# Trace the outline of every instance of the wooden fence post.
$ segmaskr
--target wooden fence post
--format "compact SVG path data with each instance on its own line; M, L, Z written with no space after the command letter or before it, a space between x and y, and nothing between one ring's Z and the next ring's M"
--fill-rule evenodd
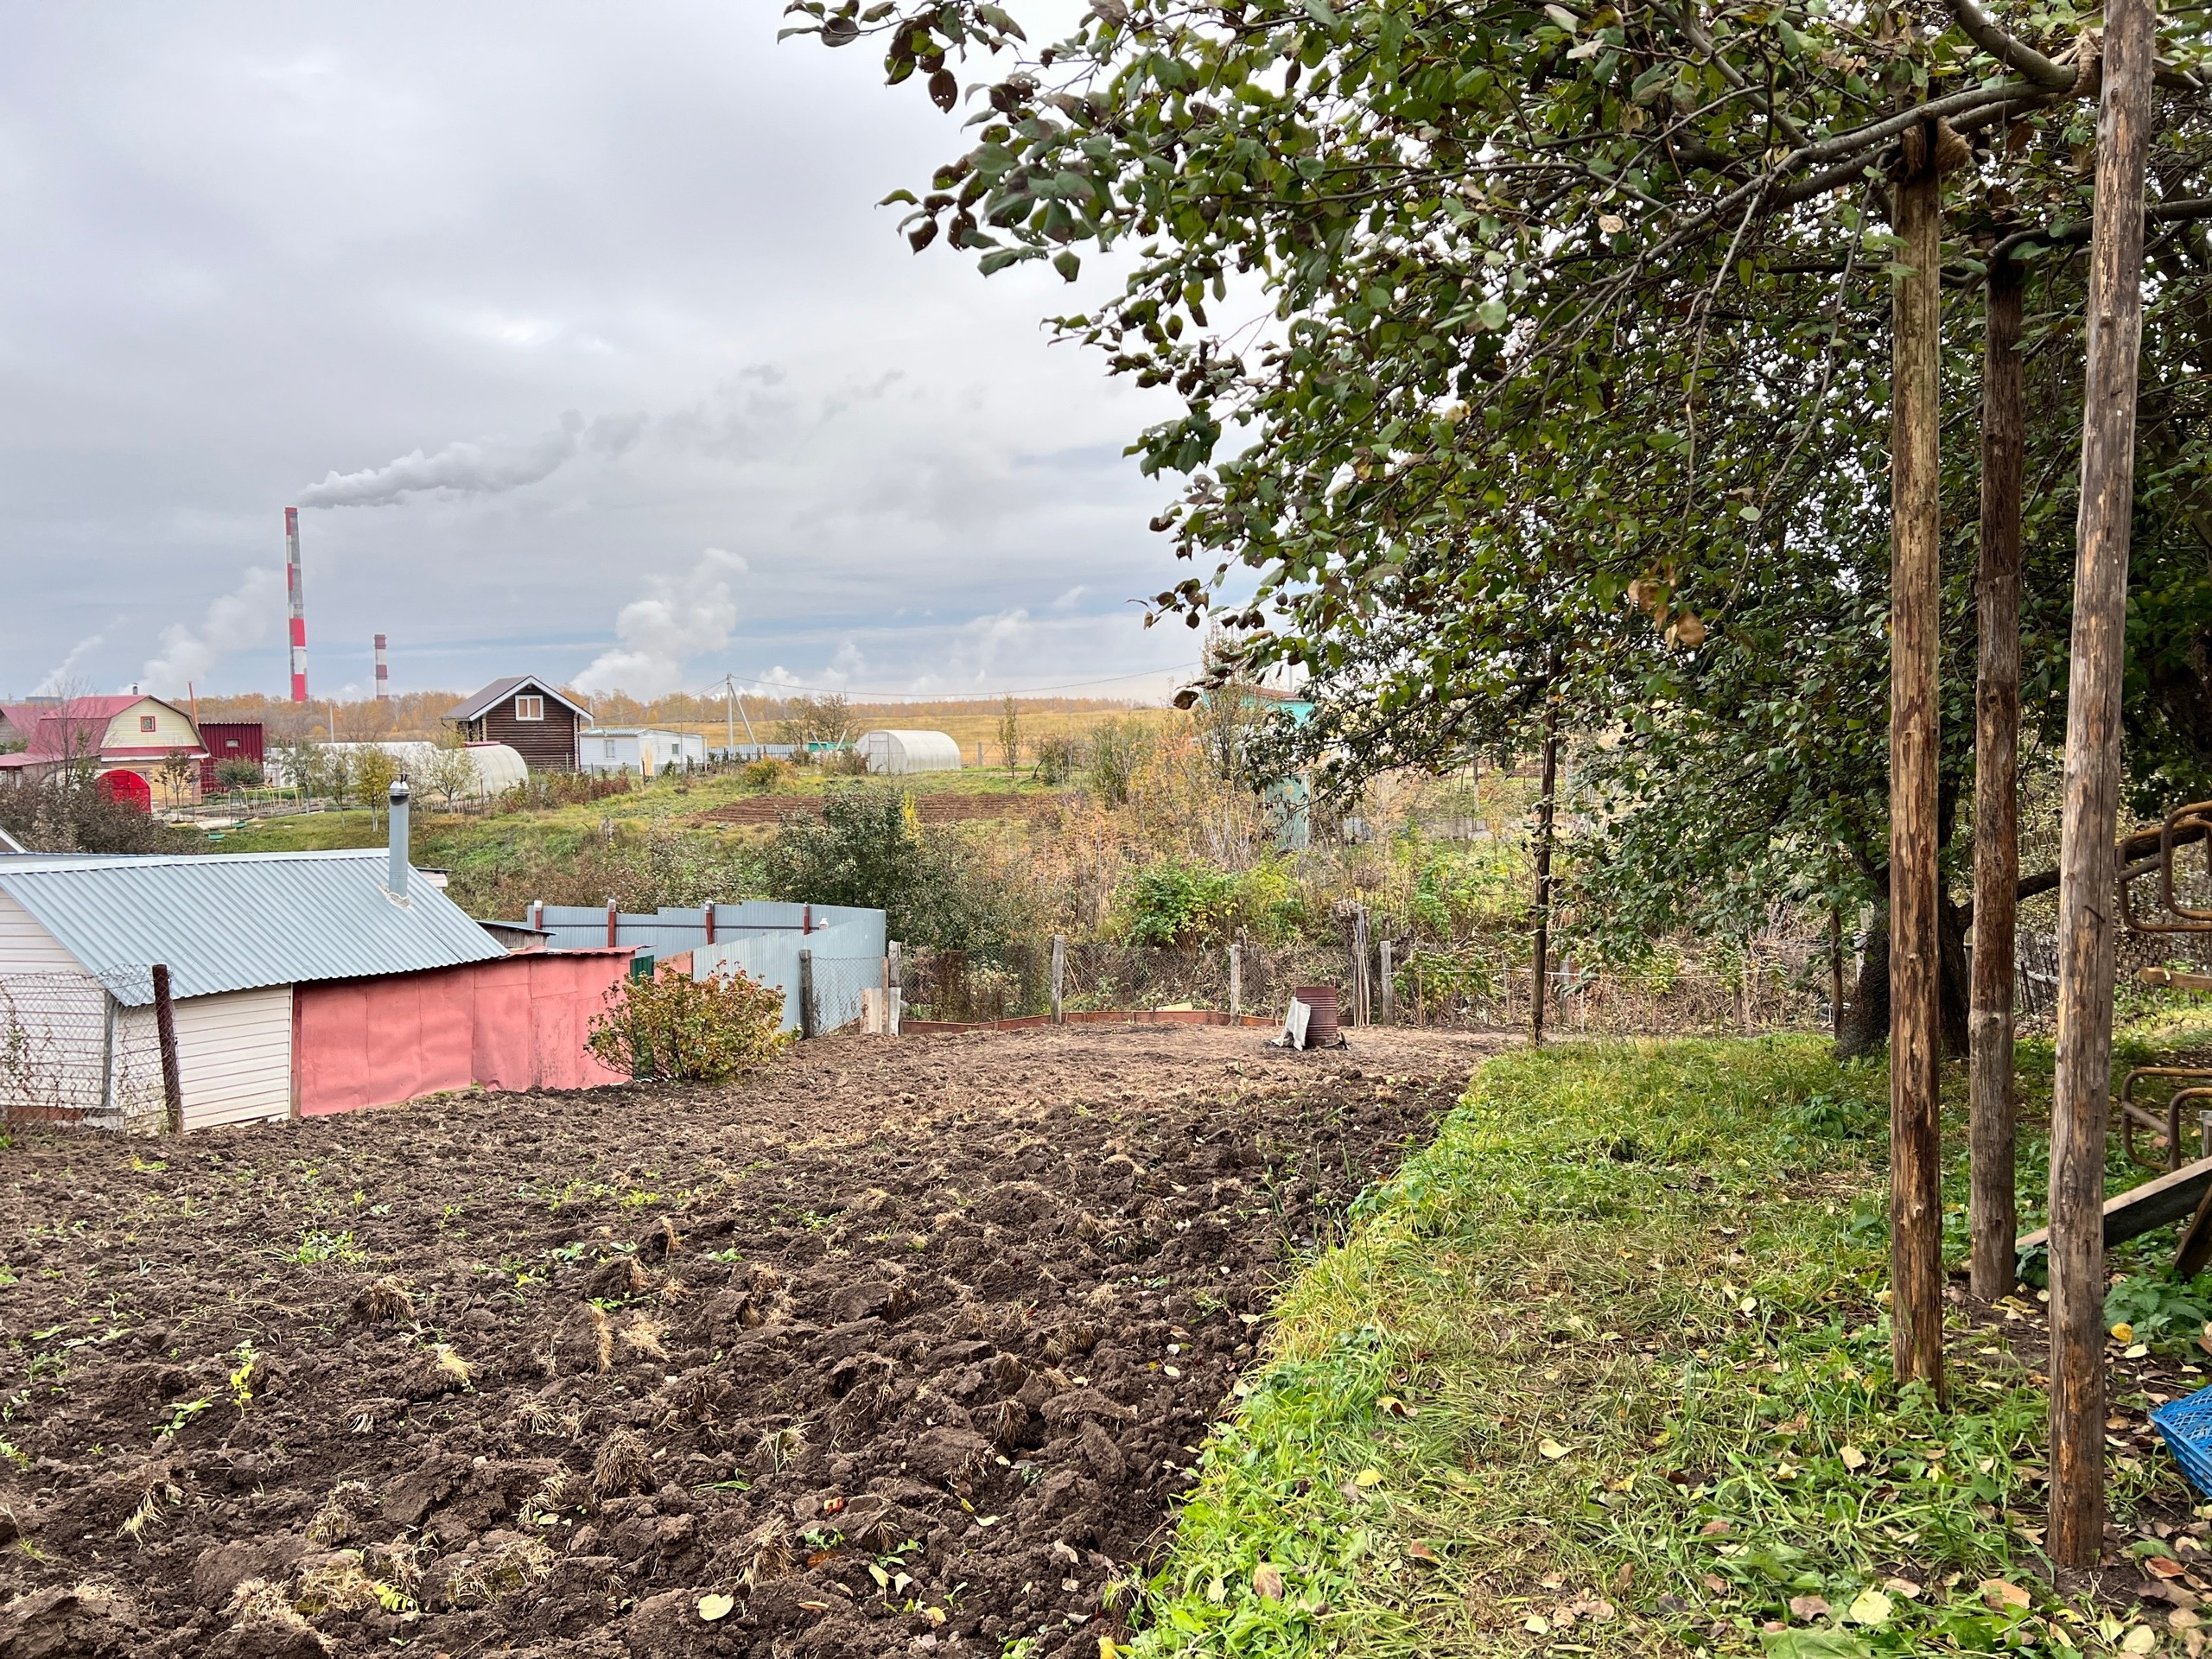
M1052 1023L1056 1025L1064 1023L1064 992L1066 940L1064 935L1056 933L1052 939L1051 959L1051 1009Z
M609 949L614 948L618 945L619 914L617 901L610 897L606 905L606 944Z
M817 1032L817 1014L816 1005L813 956L810 949L802 948L798 954L800 1011L800 1034L802 1040L815 1039Z
M1973 949L1969 1028L1971 1288L1985 1301L2010 1294L2016 1281L2018 1215L2016 1181L2013 994L2018 870L2017 749L2019 685L2020 518L2024 474L2024 388L2019 353L2024 278L2020 268L2007 258L1993 264L1986 281L1980 543L1977 577L1978 645Z
M1228 948L1229 969L1229 1011L1233 1022L1241 1016L1242 987L1241 982L1242 950L1241 942L1232 942Z
M1891 794L1891 1246L1893 1373L1899 1382L1920 1380L1944 1391L1938 1022L1939 934L1937 667L1940 638L1939 370L1941 312L1939 129L1929 121L1905 137L1908 172L1894 187L1898 272L1893 288Z
M1357 1027L1368 1025L1369 960L1370 949L1369 911L1363 906L1357 909L1354 922L1352 952L1353 966L1351 986L1353 1005L1351 1023Z
M1541 1046L1544 1038L1553 885L1552 860L1555 823L1555 795L1558 747L1558 717L1555 705L1547 709L1541 757L1541 793L1538 806L1535 935L1531 1012L1531 1046Z
M151 973L158 1046L163 1090L165 1128L171 1133L181 1132L183 1107L179 1055L169 971L164 963L152 966Z
M1385 1024L1394 1024L1395 1020L1395 994L1393 968L1393 940L1386 936L1380 943L1380 1004L1382 1022Z
M2060 1567L2093 1567L2101 1554L2104 1525L2105 1287L2101 1213L2113 1010L2115 836L2120 778L2120 727L2142 296L2140 277L2145 167L2155 66L2155 15L2152 0L2114 0L2107 7L2092 241L2087 295L2087 365L2065 763L2058 944L2058 1033L2050 1179L2050 1484L2047 1550Z

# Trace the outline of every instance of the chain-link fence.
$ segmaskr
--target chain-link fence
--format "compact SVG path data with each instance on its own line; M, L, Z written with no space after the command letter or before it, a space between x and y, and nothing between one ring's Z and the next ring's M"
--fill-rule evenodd
M809 954L812 1001L811 1020L803 1020L803 1029L810 1028L814 1035L822 1035L859 1023L863 1017L862 992L883 985L887 964L881 957L825 957Z
M160 1123L164 1103L159 1044L152 1007L121 1004L103 979L82 971L0 975L0 1120L10 1123L87 1122L111 1128L146 1128ZM144 969L130 976L143 984Z

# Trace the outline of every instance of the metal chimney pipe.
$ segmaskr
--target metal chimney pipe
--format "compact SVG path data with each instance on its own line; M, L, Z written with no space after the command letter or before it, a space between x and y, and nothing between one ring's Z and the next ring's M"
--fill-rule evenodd
M386 652L387 639L385 634L379 632L373 635L373 681L375 699L379 702L389 702L389 686Z
M408 896L408 882L410 870L409 813L410 791L405 779L397 779L391 784L388 798L390 835L387 889L394 899L405 900Z

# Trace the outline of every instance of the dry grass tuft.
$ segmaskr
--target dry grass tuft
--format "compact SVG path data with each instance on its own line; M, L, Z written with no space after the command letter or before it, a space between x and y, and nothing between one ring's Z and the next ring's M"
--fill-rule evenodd
M536 1438L566 1439L579 1432L582 1426L581 1415L574 1412L564 1412L550 1401L533 1398L525 1402L518 1410L518 1416L524 1433Z
M149 1489L140 1503L118 1528L119 1535L128 1538L135 1544L143 1548L145 1541L143 1535L146 1528L159 1520L160 1508L157 1492Z
M642 1488L651 1478L652 1452L645 1441L632 1431L618 1428L603 1442L593 1465L592 1487L601 1499L628 1495Z
M519 1539L503 1543L480 1558L466 1558L448 1578L445 1594L455 1607L486 1605L543 1580L552 1573L557 1558L548 1546L536 1539Z
M327 1655L335 1650L332 1641L314 1630L294 1607L282 1588L262 1577L246 1579L235 1588L228 1609L240 1631L283 1631L295 1645L302 1638L313 1642Z
M613 1336L610 1321L605 1310L593 1303L591 1312L596 1349L598 1371L604 1373L612 1368L613 1357Z
M755 1446L755 1466L767 1472L779 1472L798 1458L807 1446L806 1426L801 1422L764 1432Z
M468 1388L476 1367L459 1354L448 1344L441 1343L435 1345L433 1353L437 1370L459 1388Z
M620 1347L637 1357L664 1360L669 1357L662 1340L665 1327L659 1321L641 1313L634 1313L616 1335Z
M524 1500L518 1513L521 1525L533 1527L549 1523L564 1514L588 1514L594 1497L588 1481L563 1467L554 1471L531 1497Z
M404 1281L393 1275L384 1275L371 1281L356 1294L349 1308L349 1317L359 1323L379 1323L413 1319L416 1311L415 1303Z
M309 1618L359 1611L383 1604L383 1588L363 1570L359 1552L346 1552L343 1558L324 1562L302 1571L291 1603L296 1611Z
M366 1484L359 1481L345 1481L334 1487L308 1525L306 1535L309 1541L324 1549L334 1549L350 1541L356 1534L359 1522L376 1509L375 1497Z
M395 1540L384 1544L369 1546L362 1553L362 1568L375 1579L390 1584L411 1599L417 1593L423 1581L423 1560L434 1553L436 1545L432 1538L426 1535L412 1539Z
M742 1581L749 1585L764 1584L786 1573L797 1565L797 1558L779 1521L771 1520L761 1524L745 1540L744 1551L747 1564L741 1574Z

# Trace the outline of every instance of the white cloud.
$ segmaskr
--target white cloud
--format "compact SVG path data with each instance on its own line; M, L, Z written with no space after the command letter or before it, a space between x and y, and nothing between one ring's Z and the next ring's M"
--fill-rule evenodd
M618 648L602 653L575 677L575 685L587 691L620 690L645 700L663 696L686 684L686 666L700 655L721 650L728 642L740 613L730 592L729 577L747 573L747 563L740 556L710 547L683 578L650 577L648 595L625 605L616 620Z
M145 663L139 679L156 694L174 694L191 684L207 683L210 671L231 654L256 646L270 637L284 607L284 581L276 570L257 566L245 571L237 588L211 602L196 630L177 622L162 629L158 654Z

